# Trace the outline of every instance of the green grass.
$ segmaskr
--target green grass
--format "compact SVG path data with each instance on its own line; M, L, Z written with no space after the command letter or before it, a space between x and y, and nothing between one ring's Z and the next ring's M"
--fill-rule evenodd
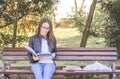
M80 45L80 44L82 37L82 33L81 35L78 29L79 28L55 28L54 31L55 37L56 35L57 43L57 47L79 47ZM104 38L100 38L94 37L91 36L90 38L89 36L86 47L105 47L105 43L104 40L105 42Z
M76 29L78 28L56 28L55 30L54 28L54 33L56 37L57 41L57 46L60 47L75 47L73 46L78 47L79 47L80 40L80 36L82 35L80 35L78 30Z

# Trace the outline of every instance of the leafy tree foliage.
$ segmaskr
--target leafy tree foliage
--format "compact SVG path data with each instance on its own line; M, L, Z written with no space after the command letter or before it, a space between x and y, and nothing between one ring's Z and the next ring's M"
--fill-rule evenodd
M120 57L120 7L119 3L120 5L120 0L109 0L111 1L106 0L108 1L104 2L103 6L105 11L108 13L109 17L108 18L106 28L105 26L106 32L105 30L106 33L106 37L105 35L106 41L108 46L115 47L117 47L119 54Z
M17 29L21 28L19 29L24 28L21 30L25 31L26 28L30 29L31 27L32 29L31 25L28 25L32 23L32 25L36 24L36 21L39 19L35 19L37 16L39 18L43 16L49 16L50 18L51 13L52 15L53 10L52 8L54 4L55 4L59 1L57 0L0 0L0 29L7 28L6 31L8 28L10 32L11 31L13 35L11 41L12 39L12 43L13 45L11 46L15 47L15 45L17 41L16 42L17 38L16 40L17 33L18 33L21 31ZM29 18L32 16L33 18ZM13 31L11 30L12 28L13 30ZM2 37L1 35L0 37ZM23 24L24 23L26 24ZM26 26L27 24L27 27ZM10 34L11 36L11 33Z
M14 18L16 13L18 14L18 20L22 18L30 13L32 13L36 15L43 16L45 16L51 13L52 11L52 6L58 2L58 0L0 0L0 16L2 20L3 21L4 21L0 27L0 28L8 26L8 25L13 23L14 22Z

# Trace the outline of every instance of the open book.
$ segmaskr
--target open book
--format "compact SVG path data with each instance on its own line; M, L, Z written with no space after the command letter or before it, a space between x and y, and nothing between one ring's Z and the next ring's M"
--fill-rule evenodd
M29 52L34 54L35 55L39 55L29 46L25 46L25 47Z
M52 59L52 58L51 54L45 54L37 53L33 50L35 49L33 49L29 46L25 46L25 47L29 52L27 53L31 53L37 56L37 55L41 55L42 56L46 59Z

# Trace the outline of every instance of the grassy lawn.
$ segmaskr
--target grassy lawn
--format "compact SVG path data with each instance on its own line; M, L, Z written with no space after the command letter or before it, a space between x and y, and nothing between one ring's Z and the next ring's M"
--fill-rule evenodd
M80 45L81 40L82 38L82 34L80 34L78 28L55 28L54 31L55 37L56 35L57 43L57 47L79 47ZM86 47L105 47L105 43L104 40L105 42L104 38L100 38L94 37L90 36L92 37L88 37L90 38L88 39Z

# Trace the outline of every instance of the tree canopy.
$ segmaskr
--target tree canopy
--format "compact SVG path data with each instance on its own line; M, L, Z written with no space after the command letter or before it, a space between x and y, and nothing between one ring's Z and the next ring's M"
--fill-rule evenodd
M12 41L12 45L14 48L16 43L16 39L18 28L21 26L19 25L24 25L23 23L26 19L28 23L28 24L32 22L34 22L35 25L36 20L39 20L37 19L30 18L32 19L28 18L32 16L34 17L38 17L39 18L43 16L50 16L53 12L53 8L54 4L55 4L59 1L57 0L0 0L0 21L1 19L0 24L0 28L10 27L13 26L12 29L14 30L12 31L13 35L11 41ZM24 26L27 28L28 28L32 27L27 25L29 27Z

